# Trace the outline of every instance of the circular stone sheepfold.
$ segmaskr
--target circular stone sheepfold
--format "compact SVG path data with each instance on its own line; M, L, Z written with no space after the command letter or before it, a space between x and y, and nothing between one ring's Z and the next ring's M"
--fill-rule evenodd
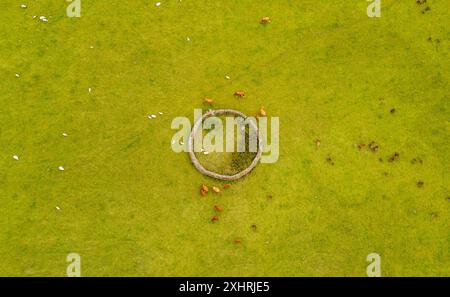
M241 171L235 174L231 175L220 174L216 172L211 171L207 169L200 163L195 154L194 149L194 136L202 125L203 121L210 117L216 116L227 115L233 115L238 117L242 117L244 120L248 118L246 115L239 111L231 109L220 109L216 110L210 110L206 113L199 119L195 122L191 132L189 136L188 142L189 152L190 158L194 166L199 172L203 174L217 179L224 180L236 180L245 176L256 166L259 161L261 157L263 148L262 139L260 132L256 124L252 120L250 123L256 131L257 135L257 151L256 155L251 163L248 167Z

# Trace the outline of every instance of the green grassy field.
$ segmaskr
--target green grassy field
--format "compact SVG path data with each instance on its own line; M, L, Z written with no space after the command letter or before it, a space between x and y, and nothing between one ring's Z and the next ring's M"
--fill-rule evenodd
M81 18L67 18L64 0L1 0L0 9L0 275L35 276L66 276L67 253L80 253L83 276L308 276L366 276L366 256L373 252L380 253L382 276L450 275L450 198L449 3L444 0L429 0L421 6L414 0L382 0L382 18L368 18L366 0L249 1L163 0L158 8L153 1L82 1ZM275 164L259 164L248 177L232 183L232 187L217 195L199 196L199 188L202 183L220 186L225 183L202 176L192 165L186 153L173 153L170 143L174 131L169 127L174 116L193 116L193 108L206 108L201 99L207 96L215 99L213 108L234 108L253 116L263 104L269 116L280 117L280 158ZM211 223L215 204L223 208L219 222ZM244 100L233 97L235 90L247 91ZM272 23L261 26L259 19L269 15ZM366 146L373 141L380 147L375 153ZM388 162L396 151L400 158ZM148 114L157 114L157 119L147 119ZM48 22L39 21L39 16L47 16Z

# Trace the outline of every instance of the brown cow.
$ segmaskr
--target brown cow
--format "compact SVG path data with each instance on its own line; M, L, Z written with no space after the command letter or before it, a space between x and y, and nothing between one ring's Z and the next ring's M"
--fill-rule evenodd
M205 96L204 101L206 104L211 104L215 101L213 99L206 97Z
M267 24L271 22L270 17L266 16L264 17L260 20L261 25L262 24Z

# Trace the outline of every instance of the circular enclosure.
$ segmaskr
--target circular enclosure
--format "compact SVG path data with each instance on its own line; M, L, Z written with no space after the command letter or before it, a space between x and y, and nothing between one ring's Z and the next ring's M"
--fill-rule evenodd
M235 180L243 177L249 173L256 166L260 159L262 154L263 147L261 135L259 130L257 126L254 121L250 121L250 123L256 131L257 143L257 151L255 156L250 165L243 170L235 174L229 175L225 174L221 174L207 169L202 165L195 154L194 149L194 137L198 131L199 128L201 127L204 120L210 117L224 115L232 115L247 119L246 115L239 111L231 109L220 109L216 110L210 110L206 113L199 119L195 122L191 132L189 136L188 142L189 152L190 158L194 166L199 172L203 174L217 179L224 180Z

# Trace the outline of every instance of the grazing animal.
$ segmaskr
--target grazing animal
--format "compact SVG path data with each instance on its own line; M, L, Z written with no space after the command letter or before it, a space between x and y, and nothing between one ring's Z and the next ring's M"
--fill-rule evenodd
M205 96L204 101L206 104L211 104L215 101L213 99L206 97Z
M262 17L260 21L261 24L267 24L271 22L270 17L266 16L264 17Z
M261 106L259 111L259 115L263 117L266 117L267 116L266 112L264 108L264 106Z
M200 193L203 198L209 191L208 187L206 185L202 184L200 188Z
M224 188L230 188L231 186L231 184L224 184Z
M245 97L245 92L243 91L236 91L234 94L234 96L239 97Z
M214 186L213 185L212 189L215 193L219 193L220 191L220 189L218 187Z
M216 206L215 204L214 209L219 212L223 212L223 209L217 205Z
M216 216L214 216L211 220L213 223L220 220L219 219L217 216Z
M320 139L316 139L315 142L317 148L319 148L321 144L321 143Z

